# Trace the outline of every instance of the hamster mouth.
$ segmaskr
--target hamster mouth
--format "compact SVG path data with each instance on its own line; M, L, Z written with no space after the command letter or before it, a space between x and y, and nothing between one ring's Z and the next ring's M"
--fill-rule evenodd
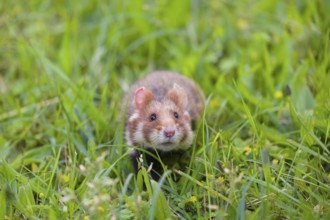
M170 146L174 144L172 141L167 141L165 142L164 142L160 145L166 146Z

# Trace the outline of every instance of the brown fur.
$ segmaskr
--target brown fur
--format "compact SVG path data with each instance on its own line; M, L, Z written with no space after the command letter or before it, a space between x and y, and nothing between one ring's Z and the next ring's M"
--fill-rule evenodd
M150 74L133 84L128 92L122 104L122 112L126 112L126 116L121 116L125 121L126 141L136 146L149 148L149 151L154 151L153 146L149 143L159 143L157 150L163 151L160 155L173 155L168 152L174 151L181 152L186 150L192 142L193 133L192 132L192 124L199 120L202 115L205 100L202 92L198 86L190 79L176 73L165 71L158 71ZM174 135L167 139L164 134L165 129L171 129L174 128ZM137 158L139 153L135 151L132 155L132 159L135 169L137 169ZM154 113L156 117L155 121L150 118ZM167 145L168 140L172 140L171 146ZM176 113L178 117L174 117ZM137 136L139 140L136 140Z

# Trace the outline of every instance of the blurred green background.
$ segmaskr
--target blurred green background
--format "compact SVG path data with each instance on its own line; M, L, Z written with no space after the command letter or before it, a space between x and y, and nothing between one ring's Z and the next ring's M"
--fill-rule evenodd
M292 101L298 112L315 111L327 120L329 107L329 45L330 5L329 1L261 1L249 0L236 2L228 1L165 1L136 1L5 1L1 1L0 80L1 89L0 108L2 122L1 131L10 138L17 137L18 127L24 123L22 128L40 122L29 116L39 113L27 111L30 115L23 120L7 121L12 117L10 111L39 106L38 103L57 97L70 101L68 114L75 108L90 112L88 118L101 133L107 132L106 139L114 133L111 129L116 127L118 119L118 105L123 94L131 83L154 69L166 69L176 71L191 77L199 83L207 96L212 95L211 108L216 109L222 107L221 111L216 111L216 128L236 119L244 110L240 97L244 98L247 105L254 111L278 105L287 92L292 91ZM95 100L101 100L102 107L98 108L93 104Z
M22 1L2 0L0 7L0 156L13 170L13 175L21 175L46 181L47 190L34 186L33 193L47 194L63 184L61 176L69 176L72 183L69 188L75 189L77 182L81 183L82 176L70 177L70 169L77 169L87 158L93 161L103 152L107 152L103 166L110 167L124 152L119 109L123 94L134 81L153 70L165 69L179 72L194 79L202 88L209 100L206 110L206 118L210 131L210 137L216 142L220 134L222 142L218 147L210 150L210 163L220 160L226 164L245 164L246 171L251 170L258 173L258 166L248 166L249 155L252 147L253 160L259 158L265 145L272 159L290 161L294 164L309 164L322 173L313 173L316 182L329 184L330 76L329 36L330 32L330 0L272 0L268 1L248 0L237 1L223 0L172 0L144 1L112 0L104 1L92 0L52 1L48 0ZM311 217L320 197L316 196L310 201L302 199L303 209L307 207L305 215ZM118 165L112 175L125 179L129 171L121 173L122 165ZM11 175L2 173L4 185L14 181ZM60 165L55 175L50 175L53 165ZM319 196L329 199L329 192L325 190ZM298 148L306 154L296 156ZM300 176L310 174L305 169ZM280 172L292 173L289 168ZM14 203L12 211L20 207ZM232 154L232 146L238 151ZM45 200L44 204L56 204ZM299 215L292 211L293 217Z
M109 102L121 94L133 81L154 69L167 69L180 72L193 78L200 84L207 95L213 94L220 102L225 100L232 101L225 96L235 96L231 90L235 81L247 103L256 105L269 105L275 94L289 85L293 91L294 104L301 110L312 109L316 106L311 96L321 100L326 98L328 83L326 76L329 70L328 62L329 15L330 2L326 1L241 1L237 2L225 1L143 1L1 1L1 79L1 112L5 112L68 92L74 89L82 89L88 92L106 87L110 93Z

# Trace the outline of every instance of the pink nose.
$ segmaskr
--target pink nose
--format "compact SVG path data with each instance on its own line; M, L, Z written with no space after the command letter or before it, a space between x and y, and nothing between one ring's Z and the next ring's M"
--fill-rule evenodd
M164 129L164 133L165 137L169 138L173 137L175 133L175 129L172 127L167 127Z

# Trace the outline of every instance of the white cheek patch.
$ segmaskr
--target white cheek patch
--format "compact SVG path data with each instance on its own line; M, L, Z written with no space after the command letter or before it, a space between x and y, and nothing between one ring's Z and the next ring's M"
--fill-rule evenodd
M125 133L126 144L128 145L132 145L132 141L130 137L130 133L129 130L126 130Z
M156 148L161 142L162 141L161 132L156 131L158 130L153 130L150 134L149 138L151 143L149 144L155 145Z
M186 140L181 144L181 149L189 149L191 146L193 142L194 135L193 131L192 131L189 129Z
M132 114L129 119L129 122L133 122L135 120L139 118L139 114L136 112Z
M183 132L182 129L180 129L176 128L175 130L175 134L171 139L173 140L171 141L177 144L179 143L183 136Z
M133 136L134 142L139 143L144 143L145 141L143 133L143 124L144 123L140 122L137 127L137 129L134 134Z

